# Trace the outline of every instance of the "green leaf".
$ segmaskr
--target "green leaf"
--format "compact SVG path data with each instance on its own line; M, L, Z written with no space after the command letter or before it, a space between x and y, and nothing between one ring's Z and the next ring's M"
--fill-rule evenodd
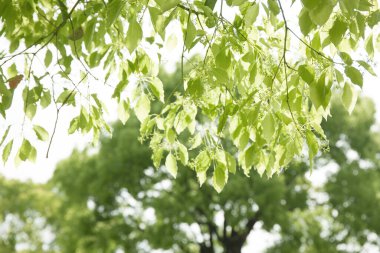
M352 65L353 61L350 55L344 52L339 52L339 55L344 62L344 63L348 65Z
M170 144L173 144L174 143L176 139L176 135L174 130L170 128L170 130L169 128L166 132L166 138Z
M270 141L272 139L276 129L274 117L273 117L272 113L268 113L265 117L262 122L263 133L264 137L267 141Z
M225 50L221 50L216 56L215 59L215 63L217 67L222 69L226 69L230 66L231 62L231 57L228 53L227 55Z
M47 49L44 61L44 63L46 67L50 66L50 65L52 61L53 56L51 51L48 49Z
M161 161L163 154L163 150L164 152L163 148L159 147L155 147L152 151L153 152L152 155L153 165L158 169L160 167Z
M370 28L372 28L380 22L380 11L378 8L377 10L373 12L368 16L367 21Z
M207 151L206 150L202 150L197 156L194 161L194 167L196 172L205 172L208 170L211 163L211 160L209 155Z
M363 85L363 77L360 71L358 70L354 67L350 66L346 66L345 71L346 74L350 79L353 83L359 85L361 88Z
M349 114L351 114L353 110L357 100L358 96L358 94L354 87L350 83L346 82L343 90L342 99L343 104Z
M192 97L193 98L198 98L204 95L204 87L200 79L201 78L196 78L198 79L190 79L187 84L186 93Z
M116 20L119 16L121 12L124 2L121 0L112 0L107 6L107 26L110 27Z
M196 173L198 180L199 184L201 187L206 180L207 180L207 176L206 172L198 172Z
M222 83L228 83L229 81L228 73L223 69L219 68L213 68L212 71L213 74L217 80L218 81Z
M334 22L334 23L332 27L329 31L329 36L331 41L336 47L339 45L343 38L348 28L347 23L342 20L340 19L342 18L337 18Z
M161 101L163 104L164 102L164 93L163 84L161 80L159 78L155 77L149 82L149 86L151 90L155 97Z
M300 13L299 16L299 23L300 29L303 35L306 36L315 28L315 25L310 18L309 13L310 12L303 8Z
M27 139L24 139L20 148L19 151L18 155L19 157L22 161L26 161L29 157L30 153L32 149L32 145L30 143Z
M68 90L66 89L60 94L56 102L57 103L62 103L64 105L71 105L75 106L75 98L76 92L72 90Z
M374 76L377 76L371 65L364 61L360 60L358 60L357 63L358 63L367 70L367 72Z
M51 95L49 89L48 91L44 91L43 90L42 95L40 99L40 104L42 108L45 108L49 106L51 102Z
M298 72L301 77L306 83L311 84L314 80L315 76L314 69L307 65L300 65L298 69Z
M253 25L257 18L259 14L259 4L254 3L253 5L249 6L244 17L245 25L248 26L248 27Z
M360 1L344 0L339 0L339 4L341 9L343 13L347 13L348 17L352 16L354 13L355 9L357 9Z
M38 139L42 141L47 141L49 139L49 135L47 131L42 127L38 125L34 125L33 128L34 131Z
M313 163L313 159L316 155L318 153L319 147L318 141L314 134L313 134L310 130L306 131L306 140L309 150L308 149L310 165L314 164Z
M235 158L230 154L231 153L225 152L227 167L229 172L233 174L237 173L236 172L236 162Z
M316 8L321 2L321 0L301 0L302 3L304 7L310 10L312 10Z
M238 148L240 149L244 149L247 145L249 141L249 133L246 129L242 130L240 135L239 138Z
M218 134L222 132L223 129L226 124L228 117L228 115L226 109L225 109L222 114L219 118L218 123L217 132Z
M315 8L311 11L309 13L310 18L313 23L317 25L322 26L326 23L330 16L333 10L334 5L329 1L321 1L321 3Z
M178 142L178 146L179 156L181 161L183 165L187 165L188 164L188 160L189 160L187 148L181 143Z
M177 167L177 163L176 159L172 153L169 153L166 158L165 165L169 173L175 178L176 178L178 169Z
M2 146L5 140L8 135L9 131L11 127L10 125L9 125L4 133L0 142L0 148Z
M180 111L176 116L174 122L174 127L178 135L179 134L187 127L186 117L186 112L184 111Z
M28 104L25 109L25 113L27 117L31 120L33 119L36 113L37 109L37 105L34 103L30 103L32 104Z
M7 70L8 74L10 77L14 77L14 76L18 75L18 73L16 65L13 63Z
M2 159L4 163L4 165L7 161L11 152L13 144L13 140L11 140L11 141L7 143L3 150L2 157Z
M167 20L168 20L163 14L162 16L162 11L157 8L151 7L149 7L149 12L151 17L151 21L155 31L163 38L165 38L165 29L168 23Z
M189 141L191 146L189 149L190 150L192 150L198 147L202 144L202 138L200 134L199 133L197 134Z
M212 10L213 10L217 1L218 0L206 0L205 5L206 6L207 6Z
M127 32L126 41L125 43L127 48L131 55L133 52L138 46L142 38L143 34L140 24L133 18L129 23L128 31Z
M254 144L249 147L249 148L245 150L244 155L244 167L243 165L244 173L247 175L249 175L249 173L253 165L258 162L258 158L256 146L255 144Z
M129 110L129 103L127 101L123 100L121 100L118 104L118 117L122 123L124 125L127 121L128 120L130 115Z
M160 9L164 12L173 8L177 6L180 2L180 0L155 0L155 2L159 5Z
M315 108L317 109L321 106L325 107L326 108L331 97L331 91L327 85L326 86L325 74L322 74L320 78L319 78L317 82L313 82L310 86L310 98Z
M145 93L142 93L140 96L134 109L136 115L140 122L142 122L148 117L150 110L150 101L148 97Z
M37 151L35 147L31 146L30 154L29 155L28 159L33 162L37 161L36 160L37 155Z
M219 193L222 191L227 181L228 175L225 167L221 165L219 165L215 167L213 177L213 185L215 190Z
M268 0L268 5L270 10L274 15L278 15L280 12L280 10L277 0Z
M191 19L190 18L187 24L187 28L184 34L185 38L184 37L184 42L187 49L190 50L192 48L193 42L196 36L197 32L196 28L193 23Z
M92 50L92 48L94 36L96 24L96 18L94 18L88 22L85 30L84 37L84 43L86 48L90 53Z
M79 123L79 119L80 118L76 117L72 119L70 123L69 129L68 130L68 134L73 134L78 128Z
M366 52L367 52L369 57L372 58L373 58L374 54L374 49L373 38L373 34L372 34L366 39L365 46Z

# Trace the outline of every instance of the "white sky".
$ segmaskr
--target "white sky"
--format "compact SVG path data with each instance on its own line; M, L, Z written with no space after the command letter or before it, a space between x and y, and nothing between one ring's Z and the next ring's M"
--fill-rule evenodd
M5 165L0 164L0 173L4 175L8 178L18 179L24 181L29 179L33 181L42 183L47 181L51 177L57 162L69 156L75 147L83 148L91 142L91 136L84 136L78 133L71 135L67 134L69 123L75 110L68 108L62 110L53 142L49 155L49 158L45 158L47 143L39 143L36 147L39 152L36 163L25 162L16 167L13 162L13 159ZM250 253L261 252L269 245L273 243L276 238L273 234L268 233L260 229L260 224L257 224L254 232L251 233L248 240L249 242L243 253ZM362 95L369 96L375 101L377 110L377 119L380 120L380 78L365 74L364 79L364 83ZM52 106L37 114L35 121L46 127L51 134L55 118L55 108ZM325 181L328 170L314 170L312 174L309 178L314 184L321 185ZM182 39L178 37L178 46L171 52L162 52L170 55L167 59L169 62L176 58L180 55L181 49ZM7 125L12 123L17 117L12 117L6 122L0 122L0 133L3 133ZM108 121L116 119L116 112L111 115L107 116ZM115 105L111 104L110 112L115 112ZM378 65L375 70L376 73L380 73L380 66ZM22 108L15 108L16 112L22 113ZM380 62L378 55L374 62ZM109 96L109 89L107 94L103 94L104 97ZM234 15L231 13L226 13L226 15ZM15 137L19 134L14 132ZM0 45L5 45L1 41ZM17 92L21 92L20 88Z

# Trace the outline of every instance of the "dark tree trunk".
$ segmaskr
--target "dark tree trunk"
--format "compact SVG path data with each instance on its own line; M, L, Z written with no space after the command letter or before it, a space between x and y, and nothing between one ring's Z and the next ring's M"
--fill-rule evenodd
M242 239L240 236L236 235L237 236L230 237L226 240L224 244L225 252L226 253L241 253L241 250L245 241L246 240L242 240Z
M200 244L200 253L214 253L214 251L213 247L209 246L207 246L207 245L203 243L204 244Z

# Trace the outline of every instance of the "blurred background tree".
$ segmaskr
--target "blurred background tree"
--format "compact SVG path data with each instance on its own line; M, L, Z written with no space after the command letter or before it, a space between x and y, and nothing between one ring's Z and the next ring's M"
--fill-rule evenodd
M193 171L184 168L180 169L175 181L165 169L155 171L151 162L151 153L148 146L137 141L139 135L138 122L134 117L125 125L115 124L112 138L104 136L98 149L88 148L83 151L74 151L72 155L58 165L53 178L43 186L0 178L0 235L0 252L152 252L155 248L167 252L215 253L219 252L234 253L241 252L251 231L260 228L280 237L267 251L274 252L362 252L370 246L380 248L380 220L378 214L380 207L380 169L378 160L380 151L380 134L375 125L375 111L373 103L367 99L361 99L352 115L348 115L338 101L330 110L334 117L322 125L330 142L330 152L319 154L315 161L314 173L321 174L325 171L330 171L321 185L312 184L305 175L310 173L306 156L290 166L281 174L269 180L253 172L248 179L239 168L220 195L212 187L213 182L209 180L200 188ZM50 241L46 242L46 231L51 231L53 236ZM174 85L179 75L168 77ZM10 220L17 219L17 227ZM251 238L254 247L256 238Z

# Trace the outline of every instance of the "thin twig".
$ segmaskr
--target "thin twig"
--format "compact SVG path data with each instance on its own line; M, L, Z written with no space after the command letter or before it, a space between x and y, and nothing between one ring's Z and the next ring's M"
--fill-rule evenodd
M84 63L82 61L80 58L79 54L78 53L75 37L73 41L74 48L74 52L78 60L81 64L87 73L92 76L95 80L98 80L98 78L94 76ZM71 17L69 17L70 24L71 26L72 32L74 35L74 31L75 32L73 23ZM86 61L84 60L87 65L88 65Z
M321 52L315 49L306 42L299 37L293 30L288 27L287 26L287 30L288 30L303 44L310 49L315 53L324 58L335 64L342 65L344 65L345 64L341 62L337 62L332 59L331 58L326 56Z
M293 112L290 105L289 98L289 88L288 81L287 68L289 68L291 69L288 64L286 58L287 46L288 30L288 26L284 11L280 0L278 0L279 5L283 19L285 28L284 38L283 53L282 59L283 59L284 72L285 76L286 92L286 99L287 105L289 110L294 124L295 124L296 128L302 136L300 129L299 131L298 125L293 114Z

